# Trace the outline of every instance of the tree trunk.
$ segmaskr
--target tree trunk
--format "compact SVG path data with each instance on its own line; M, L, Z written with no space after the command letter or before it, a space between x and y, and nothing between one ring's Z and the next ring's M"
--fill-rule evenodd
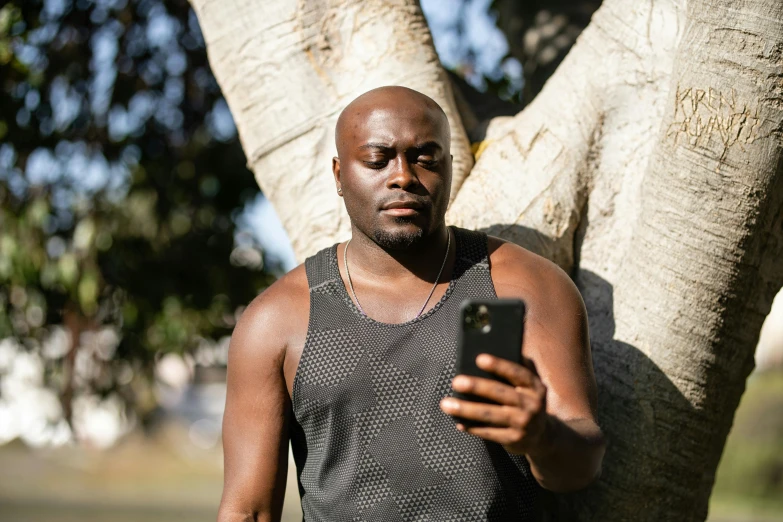
M236 120L250 165L285 225L300 259L348 235L348 222L333 189L330 170L334 118L350 99L371 87L401 83L430 94L446 108L453 127L457 181L447 221L507 238L552 259L573 275L587 304L599 394L599 419L610 441L601 481L582 493L561 496L556 510L562 520L703 520L718 461L752 362L760 326L783 279L783 63L783 4L778 0L693 0L686 7L672 0L606 0L541 93L517 117L493 119L486 134L484 151L471 171L465 135L418 6L413 1L238 1L193 0L207 43L209 58Z

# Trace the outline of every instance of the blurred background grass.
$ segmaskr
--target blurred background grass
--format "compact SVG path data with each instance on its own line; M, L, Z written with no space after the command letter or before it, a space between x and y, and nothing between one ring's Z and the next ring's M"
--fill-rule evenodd
M748 386L735 416L734 425L728 438L717 474L710 505L711 518L715 520L783 520L783 371L766 371L752 374L748 381Z
M94 522L107 520L151 522L178 521L215 521L222 485L221 452L217 448L206 451L188 444L186 431L180 426L170 426L153 437L130 436L111 450L89 450L83 447L58 448L43 451L30 449L22 444L14 443L0 448L0 466L6 471L0 479L0 518L5 521L56 522L77 521ZM287 490L285 522L301 520L294 474L290 474Z
M125 438L112 449L98 450L77 446L34 450L17 441L0 448L0 513L3 521L14 522L129 521L150 522L179 521L215 521L222 485L222 456L219 445L206 449L194 445L190 439L186 423L171 420L148 435L136 433ZM783 371L768 371L752 375L736 416L718 471L710 506L710 522L769 522L783 520ZM300 521L301 515L293 462L290 461L283 522Z

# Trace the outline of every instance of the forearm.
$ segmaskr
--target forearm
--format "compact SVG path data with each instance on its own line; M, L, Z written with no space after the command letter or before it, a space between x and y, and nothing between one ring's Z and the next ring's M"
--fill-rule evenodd
M601 465L606 446L605 439L599 427L591 419L575 419L564 421L550 415L542 444L526 454L535 478L546 489L557 492L575 491L586 487L600 475Z

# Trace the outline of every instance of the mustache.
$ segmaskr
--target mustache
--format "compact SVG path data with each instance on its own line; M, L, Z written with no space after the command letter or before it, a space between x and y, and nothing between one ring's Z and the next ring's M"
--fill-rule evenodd
M428 197L411 194L407 194L406 197L401 198L399 197L395 197L387 198L379 203L380 208L384 208L393 203L399 203L407 205L409 204L424 207L430 207L432 204L432 200Z

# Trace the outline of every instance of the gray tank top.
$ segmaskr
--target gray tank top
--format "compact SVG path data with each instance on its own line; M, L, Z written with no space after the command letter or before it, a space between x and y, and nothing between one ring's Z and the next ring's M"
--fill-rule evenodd
M450 383L455 374L455 360L460 304L467 298L485 299L497 297L490 276L486 234L453 227L456 244L456 264L446 293L435 306L416 319L400 324L383 324L361 314L349 297L338 270L336 245L319 252L305 261L310 294L310 317L306 341L293 384L292 401L294 417L291 428L292 447L297 468L304 519L310 521L394 522L399 521L526 521L539 519L541 490L523 456L509 455L501 446L455 430L454 420L439 409L439 400L451 393Z

